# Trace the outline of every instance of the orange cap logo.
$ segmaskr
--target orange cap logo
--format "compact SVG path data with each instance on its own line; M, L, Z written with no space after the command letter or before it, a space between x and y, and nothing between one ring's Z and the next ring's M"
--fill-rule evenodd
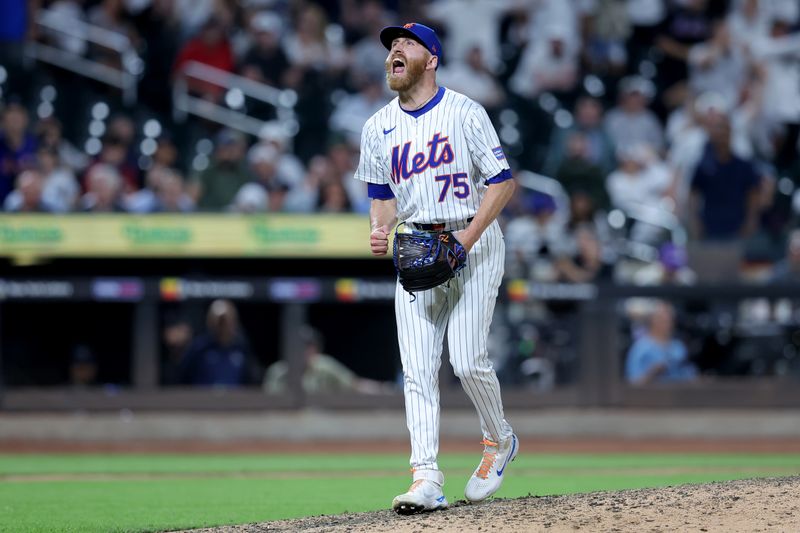
M403 28L408 29L412 28L415 24L413 23L408 23L404 25Z

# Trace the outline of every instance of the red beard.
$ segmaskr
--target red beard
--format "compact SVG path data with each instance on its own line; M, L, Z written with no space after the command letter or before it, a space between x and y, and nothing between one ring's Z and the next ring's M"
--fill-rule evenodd
M405 60L405 72L397 75L392 74L392 57L385 62L386 78L389 88L394 91L402 92L407 91L413 87L422 77L425 71L426 60L422 59L414 60L407 58Z

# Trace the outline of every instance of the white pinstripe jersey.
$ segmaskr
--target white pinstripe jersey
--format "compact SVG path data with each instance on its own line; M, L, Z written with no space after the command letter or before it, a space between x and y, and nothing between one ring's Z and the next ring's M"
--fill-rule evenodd
M397 216L399 221L415 223L443 223L463 221L475 215L487 188L487 180L508 174L509 168L495 130L484 108L463 94L441 87L435 97L419 110L411 112L401 109L397 97L370 118L362 130L360 162L354 178L374 184L388 184L397 200Z

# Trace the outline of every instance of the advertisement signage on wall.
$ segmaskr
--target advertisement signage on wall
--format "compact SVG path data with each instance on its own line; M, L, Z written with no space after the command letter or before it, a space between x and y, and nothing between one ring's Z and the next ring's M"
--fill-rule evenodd
M364 215L298 215L280 214L258 215L212 214L173 215L76 214L67 216L14 214L0 216L0 257L27 259L54 257L221 257L250 257L371 258L368 245L369 223Z

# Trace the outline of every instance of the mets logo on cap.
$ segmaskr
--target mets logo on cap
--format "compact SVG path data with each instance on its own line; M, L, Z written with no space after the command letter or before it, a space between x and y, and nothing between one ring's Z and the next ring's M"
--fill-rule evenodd
M403 28L408 29L409 29L415 26L415 23L408 23L404 25Z

